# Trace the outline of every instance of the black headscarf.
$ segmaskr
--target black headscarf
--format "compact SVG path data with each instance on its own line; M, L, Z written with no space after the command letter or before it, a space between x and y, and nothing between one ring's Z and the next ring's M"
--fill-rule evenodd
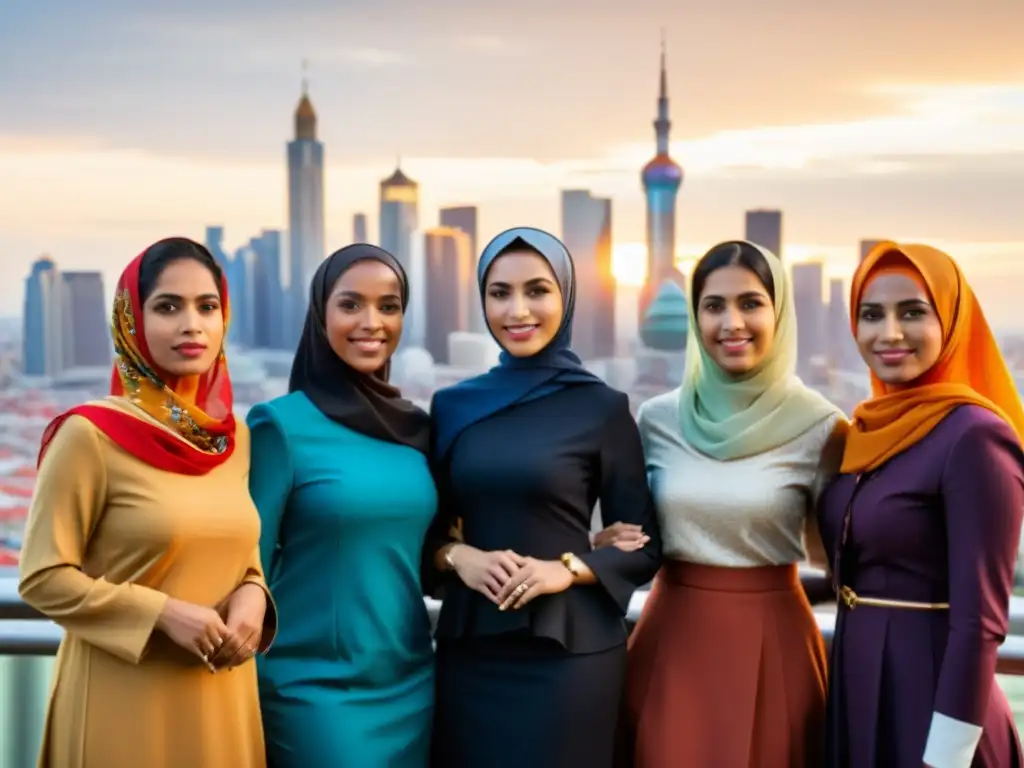
M308 311L290 375L289 391L302 391L319 410L331 419L357 432L386 441L406 445L425 453L429 451L429 418L424 411L402 397L399 390L388 383L390 361L375 374L369 375L356 371L335 354L329 343L326 330L326 304L335 284L342 274L358 261L371 260L385 264L394 271L399 280L403 313L408 305L409 291L407 277L400 263L386 251L370 244L354 244L334 252L321 264L312 278Z

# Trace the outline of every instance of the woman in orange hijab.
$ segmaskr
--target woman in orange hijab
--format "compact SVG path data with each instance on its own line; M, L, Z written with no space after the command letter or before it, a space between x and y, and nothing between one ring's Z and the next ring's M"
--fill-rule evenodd
M20 567L20 592L25 601L64 628L39 764L43 768L195 768L199 766L264 767L265 755L253 654L271 643L275 613L267 594L258 553L260 521L248 492L249 450L246 426L233 418L231 383L222 349L229 313L226 281L209 251L191 240L173 238L156 243L129 264L116 287L112 324L116 357L110 398L75 407L55 420L44 432L37 487L29 514Z
M856 407L841 472L820 499L818 516L840 604L832 653L829 701L828 767L945 768L1006 768L1024 765L1024 757L1008 703L995 680L998 647L1007 633L1009 603L1024 511L1024 412L1016 388L975 296L954 260L930 246L879 244L859 266L852 284L851 321L860 352L871 371L872 398Z

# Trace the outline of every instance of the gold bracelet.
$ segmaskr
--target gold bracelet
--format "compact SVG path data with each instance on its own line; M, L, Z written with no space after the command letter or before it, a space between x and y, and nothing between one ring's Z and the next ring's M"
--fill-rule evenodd
M570 572L573 576L574 580L579 578L580 572L577 563L577 558L572 552L566 552L561 555L560 559L562 563Z
M454 547L458 545L458 542L454 542L446 545L442 558L452 572L456 570L455 562L452 557L451 553Z

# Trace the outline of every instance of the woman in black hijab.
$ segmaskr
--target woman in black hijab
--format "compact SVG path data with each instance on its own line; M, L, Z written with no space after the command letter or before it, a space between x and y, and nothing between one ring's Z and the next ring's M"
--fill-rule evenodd
M258 669L268 762L278 768L305 768L312 765L391 765L424 768L428 763L433 700L433 660L429 622L421 594L420 555L425 533L436 510L436 494L425 454L429 448L427 415L387 382L390 359L400 339L409 288L402 266L386 250L359 243L334 252L314 274L305 326L293 365L288 395L254 407L247 418L252 433L250 491L262 519L261 556L281 622L276 641Z

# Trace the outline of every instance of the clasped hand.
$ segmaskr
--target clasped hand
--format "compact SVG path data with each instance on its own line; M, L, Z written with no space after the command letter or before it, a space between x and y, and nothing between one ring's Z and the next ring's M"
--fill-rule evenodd
M485 552L461 543L451 550L451 558L460 579L470 588L482 594L504 610L521 608L540 595L559 593L569 588L573 582L573 575L561 562L540 560L522 556L510 550L493 551Z
M179 646L199 657L212 673L221 668L233 668L250 658L259 647L266 608L266 595L259 585L247 583L237 588L215 609L172 598L168 599L157 624L158 628Z

